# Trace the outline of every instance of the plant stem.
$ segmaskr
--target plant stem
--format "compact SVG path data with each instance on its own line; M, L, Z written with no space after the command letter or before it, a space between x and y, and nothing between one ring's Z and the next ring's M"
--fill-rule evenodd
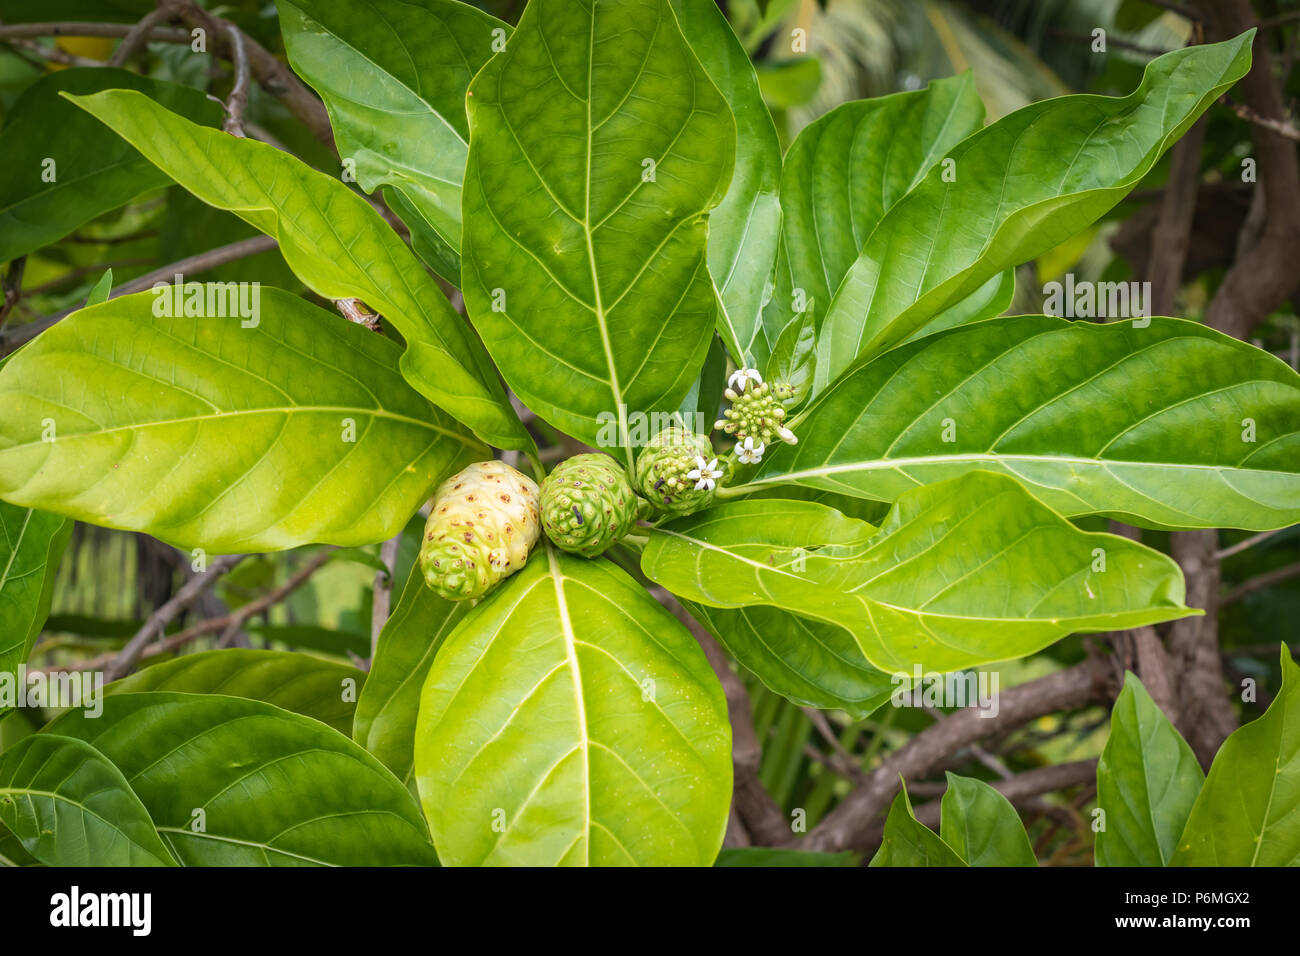
M740 485L732 486L720 486L715 489L715 498L726 500L742 497L755 487L756 483L748 482Z
M111 38L127 36L136 26L132 24L85 21L67 21L0 25L0 40L47 37L46 36L101 37ZM152 41L188 44L192 41L189 31L174 28L154 27L147 38Z
M110 298L147 290L159 281L170 281L175 273L188 274L200 273L208 269L270 250L277 246L276 240L269 236L256 236L203 252L163 267L122 285L112 291ZM73 312L80 310L78 306L10 329L0 341L0 355L6 354Z
M155 612L145 624L104 668L106 680L111 681L124 676L135 666L146 646L164 633L167 625L199 599L205 590L211 587L229 570L246 556L241 554L216 557L208 568L185 583L174 596Z
M176 15L175 9L169 3L162 3L130 28L108 62L108 66L123 67L129 59L146 46L155 28L167 20L173 19ZM188 42L187 35L182 42Z

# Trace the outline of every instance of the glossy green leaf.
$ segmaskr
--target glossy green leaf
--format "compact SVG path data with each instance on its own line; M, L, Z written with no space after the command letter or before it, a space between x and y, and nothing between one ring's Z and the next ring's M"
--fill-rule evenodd
M1105 816L1105 827L1096 833L1094 858L1097 866L1167 866L1205 778L1189 746L1132 673L1126 672L1122 690L1111 713L1110 733L1097 768L1097 801Z
M207 204L181 187L173 185L166 193L166 206L157 237L158 248L166 250L168 258L180 259L214 250L221 246L258 237L259 230L235 214ZM259 282L264 287L274 287L302 295L306 290L276 247L203 270L203 282Z
M213 553L282 549L316 541L348 545L382 541L398 532L442 477L486 454L482 445L405 384L397 372L399 348L383 337L278 290L262 289L256 328L234 317L154 316L155 294L128 295L77 313L43 333L0 370L0 497L17 504L48 509L96 524L146 532L182 548L202 547Z
M100 215L124 205L144 193L168 185L169 179L129 145L62 97L61 93L87 94L110 88L132 89L193 120L211 126L220 126L222 110L199 90L139 76L127 70L102 68L73 68L46 75L30 86L8 113L0 135L4 148L0 156L0 263L55 242Z
M19 742L35 733L36 730L23 712L12 710L0 718L0 756L10 750ZM21 840L4 824L0 822L0 867L12 867L40 865L38 861L27 852Z
M276 0L286 49L293 69L316 90L326 105L340 156L354 161L356 180L368 193L384 185L395 187L452 253L444 279L459 283L461 192L469 139L465 102L470 80L494 53L493 45L503 46L512 28L473 6L453 0L369 0L363 5L350 0Z
M736 132L730 111L679 29L667 0L535 0L528 5L505 51L491 60L474 79L469 102L471 138L463 201L463 288L469 314L508 383L527 406L553 425L591 445L599 445L606 415L617 420L616 445L628 447L628 413L673 412L696 378L713 334L717 301L706 263L707 212L722 200L730 179Z
M879 531L814 502L762 500L732 502L654 529L641 561L644 574L686 600L722 608L770 606L850 630L870 664L886 673L911 675L914 665L940 673L1028 655L1073 632L1113 630L1187 616L1181 572L1169 557L1116 535L1084 532L1045 507L1012 478L975 471L956 479L919 488L900 497Z
M1011 307L1015 293L1015 269L1009 269L994 276L972 294L958 301L926 323L908 338L909 342L957 326L968 324L1001 315Z
M850 631L832 624L800 616L778 608L759 605L728 610L685 601L688 611L713 634L737 662L756 676L769 689L795 703L816 708L843 710L855 719L865 718L887 700L897 685L867 661Z
M1284 644L1281 651L1282 689L1264 715L1237 729L1222 745L1191 811L1170 865L1186 866L1300 866L1300 670Z
M762 847L746 847L721 850L714 864L717 867L857 867L860 857L854 852L827 853L791 850Z
M36 732L37 727L34 727L26 712L13 710L0 718L0 754L24 738Z
M17 668L27 660L34 641L43 626L50 606L56 570L74 524L62 516L16 506L0 500L0 677L17 674ZM10 709L0 705L0 716Z
M407 199L404 193L393 188L383 188L383 197L388 206L409 229L411 249L439 276L455 276L449 283L459 285L460 265L459 246L454 248L438 234L431 220Z
M1049 250L1101 217L1150 171L1164 151L1186 131L1200 114L1250 69L1252 30L1232 40L1178 49L1149 63L1139 88L1125 98L1085 95L1054 98L1032 104L1003 118L948 150L949 170L937 165L882 221L835 294L821 329L817 378L819 385L832 381L861 354L876 354L903 341L937 314L974 291L998 273Z
M90 719L81 711L69 712L50 725L50 732L77 737L90 743L118 766L147 808L165 842L183 865L235 866L372 865L433 865L437 860L412 796L380 763L346 737L319 722L258 701L220 695L150 692L105 696L102 716Z
M958 76L932 82L927 89L844 103L803 128L787 153L781 178L781 245L775 294L764 315L764 331L771 343L802 315L812 315L814 329L820 327L835 292L886 212L902 199L951 148L982 125L985 113L969 72Z
M326 628L310 625L280 625L248 624L245 628L250 634L254 634L268 642L282 643L295 651L307 650L342 658L363 658L371 652L369 635L352 630Z
M71 99L110 127L203 202L235 213L277 241L287 264L311 290L328 299L359 298L382 314L407 342L400 369L413 387L450 414L470 425L482 439L499 447L527 449L532 443L509 404L486 354L419 261L366 201L338 179L313 170L287 153L263 143L200 127L130 91L110 91Z
M816 55L791 59L764 61L756 65L759 85L766 102L774 109L783 110L806 105L812 101L822 81L822 63Z
M149 667L135 674L109 684L104 689L105 694L169 691L200 694L216 694L259 700L320 721L345 734L351 733L359 693L367 675L353 667L294 652L232 648L199 652Z
M113 282L113 272L110 267L104 273L89 293L86 303L87 307L99 304L108 300L111 293Z
M484 599L447 639L429 671L420 707L415 754L416 779L430 827L443 862L461 865L711 865L721 845L731 797L730 729L722 690L698 645L681 624L620 569L606 561L575 558L545 546L537 550L528 564Z
M737 364L744 366L752 341L761 329L761 312L770 287L781 226L780 188L782 157L775 127L761 94L752 62L714 0L671 0L679 26L708 75L726 99L736 123L737 143L734 171L725 197L709 215L708 240L708 266L721 300L717 329Z
M710 432L722 406L724 390L727 386L727 371L728 367L727 350L721 338L715 335L699 375L684 398L678 410L684 425L701 434Z
M878 527L891 507L883 502L800 485L767 485L745 492L744 500L763 500L772 499L814 501L830 507L848 517L855 518Z
M941 837L915 819L905 786L893 801L886 819L881 846L869 863L869 867L959 867L967 865Z
M121 772L105 755L80 739L43 733L26 738L0 756L0 821L11 831L26 852L43 864L57 866L175 866L175 862L156 831L150 815Z
M803 403L811 392L816 364L816 315L809 310L788 322L776 337L774 344L768 345L769 340L763 337L756 338L751 354L755 365L761 367L769 380L793 386L797 397L787 405L791 409ZM769 309L764 314L769 317L774 313ZM765 348L769 353L764 360Z
M37 866L41 864L25 850L21 840L6 827L0 824L0 867L10 867Z
M1018 813L1005 796L983 781L946 772L947 788L942 798L940 837L968 866L1035 867L1037 863L1028 835Z
M989 320L928 337L856 366L810 404L795 426L799 445L778 447L762 462L752 487L792 482L887 501L916 486L977 469L1007 473L1020 479L1044 502L1064 515L1106 514L1140 526L1274 528L1300 522L1300 376L1274 356L1196 323L1169 318L1099 324L1036 315Z
M449 634L471 609L471 602L451 602L440 597L425 585L418 562L412 567L396 607L380 633L370 672L356 709L352 738L381 761L408 786L413 780L417 714L425 679L433 660Z

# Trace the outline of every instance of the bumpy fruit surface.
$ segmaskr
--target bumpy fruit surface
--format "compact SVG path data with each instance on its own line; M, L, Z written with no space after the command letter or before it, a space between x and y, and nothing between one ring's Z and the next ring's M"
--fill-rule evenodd
M541 514L543 527L550 540L563 550L590 558L598 557L626 534L636 522L640 503L622 467L609 455L592 453L577 455L559 464L543 483L541 491Z
M528 477L498 460L472 464L441 484L435 493L432 513L427 521L420 556L421 568L426 584L443 598L456 601L482 597L501 580L522 568L540 533L538 485Z
M697 458L709 462L716 457L708 438L678 426L672 426L661 431L647 442L640 452L636 464L636 488L658 511L676 515L687 515L708 506L714 495L714 488L697 488L698 480L687 476L698 467Z

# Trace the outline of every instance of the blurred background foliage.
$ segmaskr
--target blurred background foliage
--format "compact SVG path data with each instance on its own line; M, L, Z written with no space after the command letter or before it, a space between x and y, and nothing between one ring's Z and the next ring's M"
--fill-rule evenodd
M1134 88L1151 57L1197 40L1177 4L1124 0L718 0L752 58L784 147L810 122L845 101L920 88L933 79L971 70L991 120L1038 100L1073 92L1121 94ZM29 254L15 281L21 294L0 327L14 327L82 304L107 267L116 287L163 265L255 234L251 227L174 186L155 189ZM32 659L52 664L113 652L193 573L189 556L139 535L78 524L58 573L51 616ZM884 707L867 719L809 713L744 675L763 752L759 776L787 814L803 808L810 830L861 775L935 717L924 709ZM1277 687L1277 641L1293 641L1300 616L1300 577L1285 572L1300 563L1300 529L1292 527L1224 557L1220 634L1228 676ZM379 546L343 551L284 601L250 620L235 641L244 646L287 648L357 663L368 657ZM1249 124L1229 108L1208 113L1197 213L1176 314L1197 320L1229 264L1251 194L1239 171L1251 149ZM1124 279L1144 275L1156 205L1168 171L1168 155L1132 195L1089 231L1019 269L1014 312L1042 312L1042 284L1072 271L1078 280ZM1097 707L1041 720L954 756L932 781L908 781L914 801L941 794L943 769L990 780L1042 766L1098 756L1106 737L1108 712ZM0 128L34 81L68 66L58 59L108 60L117 40L65 37L0 43ZM1023 811L1040 860L1064 865L1092 863L1091 786L1083 785L1033 802ZM286 581L309 557L304 551L249 558L170 631L178 631L194 618L221 615ZM153 0L0 0L0 24L63 21L136 22L154 7ZM132 65L144 75L225 96L232 82L226 64L183 44L154 43ZM336 174L338 160L276 101L254 85L245 124L250 134L291 151L315 167ZM1295 66L1300 34L1300 1L1258 0L1254 5L1278 62L1289 109L1300 83ZM201 4L233 22L275 54L284 56L274 5L268 0ZM1002 689L1084 659L1087 641L1073 636L1033 658L997 667ZM1294 296L1255 331L1254 342L1300 368L1300 321ZM273 249L206 273L204 278L254 280L308 294ZM399 588L415 558L423 517L416 516L402 538L394 578ZM478 0L477 5L510 22L517 21L523 0ZM17 712L0 722L0 748L32 729ZM2 157L12 147L0 129L0 181L15 174ZM1249 536L1223 532L1224 549ZM1167 535L1147 534L1146 543L1165 548ZM1105 50L1097 49L1097 30L1105 31Z

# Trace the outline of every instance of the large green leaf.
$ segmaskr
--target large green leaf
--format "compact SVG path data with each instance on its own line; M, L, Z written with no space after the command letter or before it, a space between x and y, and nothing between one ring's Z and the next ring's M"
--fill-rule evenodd
M37 731L25 712L12 710L0 719L0 754L11 747L19 741Z
M161 840L147 811L117 767L95 748L82 740L51 734L38 734L26 738L0 756L0 820L15 836L25 851L43 864L57 866L175 866L175 862Z
M358 693L367 675L354 667L294 652L233 648L201 652L149 667L135 674L109 684L103 689L106 694L164 691L232 696L262 701L318 720L345 734L351 733Z
M50 605L56 570L74 524L61 516L42 511L18 507L0 500L0 676L17 673L17 668L27 660L34 640L44 624ZM0 717L10 708L0 705Z
M779 193L782 165L780 145L772 118L762 97L752 63L715 0L671 0L679 26L710 78L726 99L736 123L737 145L734 170L726 196L709 215L708 266L722 303L718 318L718 331L736 362L742 366L761 327L761 312L768 293L780 234L781 212Z
M707 354L705 362L696 380L683 399L678 411L682 417L681 421L689 427L702 433L708 433L722 405L724 392L727 387L727 372L728 366L727 349L720 337L714 336Z
M1185 866L1300 866L1300 670L1284 644L1281 649L1282 689L1265 714L1230 734L1216 755L1205 784L1195 802L1170 864Z
M1015 294L1015 269L1009 269L995 275L976 291L955 303L928 321L910 337L908 341L924 337L951 328L1004 314L1011 307Z
M722 201L731 175L736 133L730 110L683 37L667 0L534 0L527 7L505 51L493 58L473 80L469 103L471 138L463 201L462 272L467 310L507 381L529 408L560 429L595 446L608 416L618 421L619 446L628 446L628 413L673 412L696 378L713 334L717 301L706 263L707 211Z
M134 90L189 118L210 126L221 125L221 107L205 97L200 90L142 77L132 72L114 68L75 68L44 76L27 89L8 115L0 134L4 148L0 155L0 263L52 243L105 212L116 209L148 191L168 185L170 181L131 146L63 98L61 92L87 94L114 87Z
M443 277L452 276L456 278L446 280L454 285L459 285L460 266L459 247L453 248L438 234L431 220L406 198L405 194L393 187L386 187L382 190L384 201L409 229L411 249L438 275Z
M940 673L1028 655L1073 632L1113 630L1187 616L1181 572L1170 558L1122 537L1082 531L1041 504L1013 479L992 473L973 472L959 478L918 488L900 497L879 531L814 502L766 500L731 502L654 529L641 561L644 574L687 600L716 607L772 606L850 630L868 661L883 672L911 676L914 665Z
M407 342L400 369L415 388L450 414L470 425L483 440L503 448L531 448L531 441L508 401L485 352L416 257L370 205L339 180L316 171L289 154L264 143L197 126L134 92L114 90L71 99L105 123L185 188L210 205L229 210L277 240L286 262L310 289L328 299L359 298L383 314Z
M872 867L959 867L967 865L940 836L915 819L905 786L894 800L886 819L881 846L868 865Z
M394 186L448 250L446 280L459 283L461 192L469 139L465 102L470 80L493 54L493 43L504 43L512 28L473 6L451 0L371 0L361 5L352 0L276 0L285 44L292 67L323 97L340 155L354 162L357 182L369 193L382 186Z
M1037 861L1024 826L1018 814L1007 798L983 781L947 772L947 788L942 798L940 837L968 866L1035 867Z
M451 602L440 597L425 585L421 568L417 562L412 568L396 607L380 634L370 672L356 709L353 738L381 761L405 783L410 784L413 778L416 725L421 695L429 668L446 638L471 608L471 602Z
M262 638L266 642L286 645L294 651L305 650L340 658L364 658L371 650L370 636L353 629L335 629L309 625L281 625L247 624L245 630ZM354 627L361 622L353 621Z
M764 332L772 343L801 314L812 316L814 326L819 328L835 292L881 220L951 148L982 125L985 110L969 73L934 81L926 89L845 103L803 128L787 153L781 178L781 245L775 293L764 314Z
M942 310L978 289L998 273L1053 248L1103 215L1149 172L1164 151L1187 130L1199 115L1249 70L1252 30L1232 40L1174 51L1149 63L1139 88L1124 98L1084 95L1047 99L1012 113L948 150L945 163L931 169L922 182L888 212L837 290L826 316L819 344L817 383L831 382L861 354L874 354L903 341Z
M258 701L220 695L150 692L106 696L98 719L73 710L52 723L49 731L86 740L116 764L144 803L173 854L184 865L246 866L361 865L432 865L437 860L412 796L380 763L346 737L319 722Z
M897 684L867 661L850 631L833 623L802 616L779 607L756 604L730 609L687 601L688 610L717 637L731 655L770 689L796 703L823 709L842 709L858 720L866 716L887 700ZM805 508L795 501L765 501L734 510L741 522L772 519L771 527L785 548L804 548L808 556L838 548L864 547L877 528L823 504ZM792 565L799 555L791 554Z
M1105 813L1105 827L1096 833L1094 858L1097 866L1137 866L1158 867L1168 865L1204 780L1204 774L1189 746L1132 673L1125 673L1124 686L1112 710L1109 736L1098 765L1097 788L1098 805Z
M41 864L25 850L22 841L11 831L0 823L0 867L10 867L37 866Z
M850 631L836 625L794 614L779 608L759 605L726 610L686 601L687 608L723 645L732 656L771 690L798 704L824 709L841 709L855 719L864 718L886 701L898 685L867 661Z
M280 549L311 542L366 544L396 535L437 482L457 467L486 455L483 446L404 383L397 371L399 347L380 336L279 290L261 289L258 325L246 329L240 317L154 316L155 294L128 295L79 312L43 333L0 370L0 496L13 503L47 509L99 525L147 532L182 548L202 547L214 553Z
M577 559L546 546L468 615L446 641L429 672L420 707L415 754L416 781L441 859L451 864L604 865L711 865L721 845L731 794L730 729L722 690L696 642L679 622L621 570L608 562Z
M1300 521L1300 378L1285 363L1256 348L1192 322L1156 317L1144 328L1132 322L1099 324L1039 316L1021 316L984 321L931 336L859 364L813 401L794 426L800 443L777 447L760 465L754 487L792 482L890 502L909 489L976 469L1005 472L1022 480L1048 505L1068 516L1101 513L1143 526L1276 528Z

